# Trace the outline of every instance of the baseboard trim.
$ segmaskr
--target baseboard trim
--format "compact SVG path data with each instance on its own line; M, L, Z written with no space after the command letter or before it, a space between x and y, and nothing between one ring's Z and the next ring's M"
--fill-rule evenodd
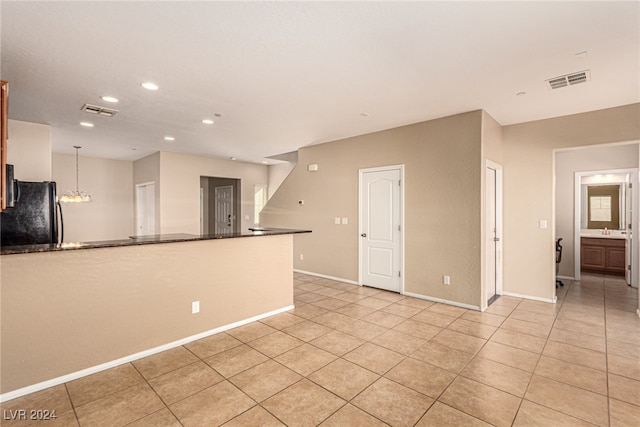
M167 350L184 345L197 340L259 320L279 314L293 309L295 305L291 305L229 324L194 335L137 353L59 377L2 394L0 394L0 402L5 402L20 397L77 379L93 374Z
M299 273L308 275L332 280L349 284L359 285L358 281L354 281L342 278L335 277L317 273L302 270L296 269L292 270L296 273Z
M439 298L431 297L419 294L408 292L404 292L403 295L430 301L459 307L473 310L480 311L480 307L448 300Z
M574 281L576 280L575 277L565 276L556 276L556 279L559 280L569 280Z
M504 290L502 295L531 300L543 302L552 303L554 304L557 303L557 296L555 296L552 299L548 298L537 297L528 295L509 292L504 292Z

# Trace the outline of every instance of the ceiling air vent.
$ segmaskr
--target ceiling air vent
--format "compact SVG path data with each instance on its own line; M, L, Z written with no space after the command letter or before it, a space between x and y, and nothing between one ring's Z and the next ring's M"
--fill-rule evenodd
M98 106L89 104L84 104L81 110L84 112L110 117L114 116L114 115L119 112L116 110Z
M568 86L574 85L588 81L591 79L589 70L579 72L557 77L550 79L545 81L549 89L557 89Z

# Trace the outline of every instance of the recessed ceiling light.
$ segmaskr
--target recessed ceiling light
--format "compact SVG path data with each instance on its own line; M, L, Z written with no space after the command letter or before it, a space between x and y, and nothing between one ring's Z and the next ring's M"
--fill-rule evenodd
M222 117L222 114L220 113L215 113L214 116L220 118L218 117Z
M84 127L94 127L94 124L89 122L80 122L80 125Z
M516 92L516 96L522 96L526 95L526 92L522 91L517 93Z
M146 82L141 84L142 87L149 90L153 90L154 91L159 89L159 87L154 83L150 82Z
M165 135L164 140L169 141L175 141L175 137L170 136L166 136Z
M268 161L262 161L263 164L268 164Z
M362 112L361 111L360 116L365 117L369 117L369 114L365 112Z
M234 161L237 160L236 157L230 157L230 160Z
M109 96L101 96L101 99L106 102L112 103L116 103L120 101L117 98Z
M215 122L211 119L203 119L202 122L204 124L210 125L214 123Z

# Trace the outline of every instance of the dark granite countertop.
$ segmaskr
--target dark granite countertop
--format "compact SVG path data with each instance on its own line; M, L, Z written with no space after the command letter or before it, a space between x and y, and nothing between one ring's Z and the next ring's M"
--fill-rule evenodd
M0 248L0 255L22 254L31 253L87 249L141 245L167 243L183 242L207 240L262 236L291 234L310 233L310 230L283 229L277 228L250 228L247 232L223 234L197 235L193 234L171 234L143 236L132 236L128 239L90 242L73 242L58 244L50 244L7 246Z

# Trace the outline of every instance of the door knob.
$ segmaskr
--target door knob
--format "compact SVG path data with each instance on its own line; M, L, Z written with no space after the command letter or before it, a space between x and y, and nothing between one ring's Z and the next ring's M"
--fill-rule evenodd
M362 237L367 237L367 234L366 233L362 233L361 236Z
M500 238L496 237L492 240L494 240L494 242L496 242L500 241Z

